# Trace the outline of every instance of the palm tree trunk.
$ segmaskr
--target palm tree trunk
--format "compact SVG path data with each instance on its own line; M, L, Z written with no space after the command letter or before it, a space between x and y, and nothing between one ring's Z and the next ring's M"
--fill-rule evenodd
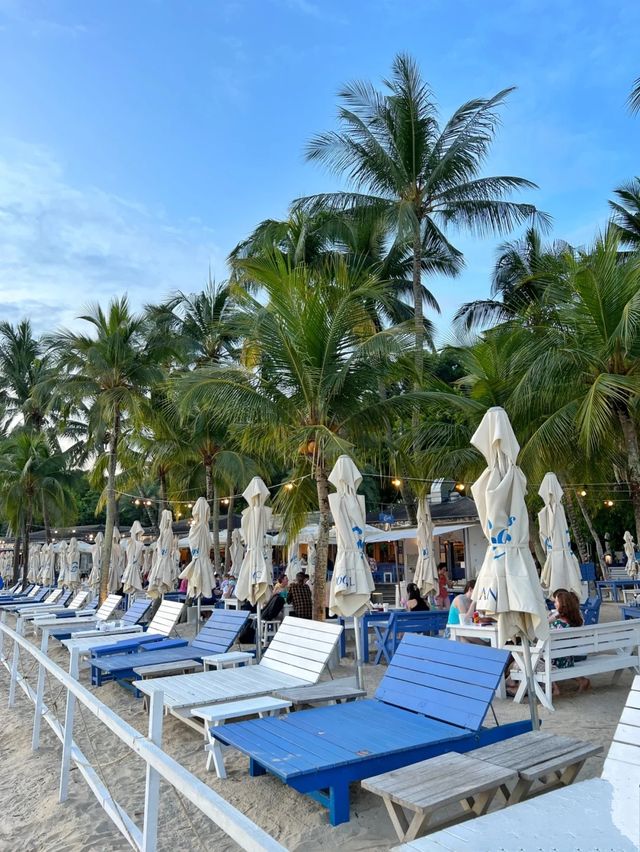
M45 537L45 542L48 544L51 540L50 530L50 526L47 507L45 498L43 493L42 498L42 510L43 522Z
M422 247L420 222L418 220L414 234L413 247L413 264L412 269L414 312L415 346L415 368L416 374L414 387L419 390L421 386L423 363L424 326L422 280Z
M529 523L529 548L535 560L541 568L544 567L545 559L545 554L540 541L537 524L537 517L534 511L528 509Z
M107 481L107 499L105 533L100 579L100 603L104 601L108 595L108 581L114 530L117 510L115 482L117 463L117 455L120 426L120 412L116 409L109 440L108 452Z
M29 539L32 525L33 511L31 500L29 500L25 514L24 529L23 559L22 574L22 580L26 585L29 560Z
M13 553L13 584L17 583L20 578L20 571L19 573L20 563L21 535L16 529Z
M230 553L232 541L233 523L233 501L234 495L233 492L229 495L229 499L227 513L226 543L225 554L225 573L229 573L231 566L231 553Z
M640 540L640 450L635 423L627 410L618 412L626 447L627 457L628 479L636 526L635 537L636 542Z
M565 489L565 503L569 522L572 532L572 537L575 542L578 552L579 559L581 563L585 563L589 561L589 552L578 519L573 494L570 489Z
M590 515L582 498L576 492L576 500L589 530L594 542L602 579L607 578L607 568L601 541L597 532L594 526Z
M221 568L220 549L220 537L219 533L220 511L220 505L217 485L212 476L213 481L212 486L213 490L212 511L213 539L214 561L214 571L219 573Z
M323 464L317 463L315 473L320 518L318 538L316 552L316 561L314 579L314 618L318 620L325 620L326 581L330 524L329 487L328 476Z

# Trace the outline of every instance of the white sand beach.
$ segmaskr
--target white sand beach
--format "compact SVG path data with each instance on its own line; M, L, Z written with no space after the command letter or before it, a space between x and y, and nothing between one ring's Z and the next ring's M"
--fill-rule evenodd
M77 771L72 771L69 800L61 806L57 801L61 746L45 724L39 753L31 750L33 707L19 689L15 708L7 708L8 672L0 669L0 852L119 852L130 848L96 801ZM219 780L205 769L205 756L198 733L169 716L165 719L164 749L289 849L307 852L340 848L348 852L363 850L388 850L398 842L381 800L355 785L352 789L351 822L332 829L324 808L271 777L249 778L246 757L232 751L227 756L228 780ZM626 671L614 687L611 674L592 677L592 690L578 694L573 682L565 682L553 713L541 708L540 715L545 730L575 736L608 747L633 677ZM81 710L76 715L75 736L80 747L124 806L141 821L145 765L91 715ZM159 849L175 851L208 849L224 852L239 848L164 782L161 788ZM139 730L146 733L147 718L140 701L136 701L130 693L112 683L95 690L98 697ZM493 703L500 723L527 718L528 704L516 705L510 698ZM48 684L46 701L63 718L65 698L54 685ZM371 695L387 667L367 665L366 685ZM583 779L599 775L604 757L588 759L579 777ZM603 604L601 620L617 620L618 607ZM345 660L334 676L352 676L353 664ZM65 668L68 664L67 654L57 647L51 656ZM24 666L31 682L36 674ZM85 671L81 681L86 685L89 679Z

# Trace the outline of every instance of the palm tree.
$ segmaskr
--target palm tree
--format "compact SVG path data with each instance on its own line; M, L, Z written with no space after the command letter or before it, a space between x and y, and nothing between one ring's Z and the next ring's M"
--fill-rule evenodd
M613 191L619 201L609 201L609 205L613 212L613 222L619 233L621 243L633 250L640 248L640 179L636 177L630 181L620 186Z
M46 503L54 506L61 512L67 511L73 500L65 454L51 452L47 441L43 434L23 427L17 430L0 444L0 496L4 512L16 531L21 530L23 542L23 580L25 582L29 558L29 540L34 519L38 514L41 506Z
M98 305L93 306L88 313L79 318L91 327L87 335L64 329L46 340L63 371L58 392L64 397L75 401L77 408L86 410L88 435L104 437L107 448L106 521L100 592L101 599L107 595L109 562L116 511L116 477L120 440L125 418L141 419L141 412L149 407L149 390L162 382L164 377L160 365L166 357L167 341L150 346L147 336L148 328L144 317L132 314L127 297L111 300L106 312Z
M340 130L324 133L313 138L306 149L308 159L324 163L333 173L347 176L353 191L317 195L297 202L305 208L343 210L358 208L377 208L387 216L400 240L411 244L415 337L416 382L422 377L424 333L422 284L423 258L435 246L439 252L452 255L455 251L442 230L449 225L468 228L480 234L506 231L538 214L534 205L507 201L511 191L536 187L530 181L514 176L480 177L482 166L489 152L499 120L497 110L511 90L507 89L488 99L476 99L463 104L444 125L440 125L432 92L421 77L417 65L409 56L401 54L394 60L391 79L385 81L386 92L379 92L370 83L358 82L348 85L339 93L342 103L338 115Z
M637 423L638 404L640 397L640 257L620 254L620 235L616 228L609 228L591 250L567 258L567 274L558 286L555 302L557 321L544 329L536 344L522 351L522 361L530 360L512 399L517 412L526 412L528 419L541 422L529 441L526 453L534 456L550 447L570 460L575 454L577 445L595 465L609 460L609 469L620 469L629 486L636 522L636 533L640 535L640 448Z
M5 407L5 417L8 425L17 421L39 432L47 423L49 400L48 385L52 377L48 356L43 353L41 343L34 336L29 320L23 320L14 326L7 322L0 322L0 375L3 387L1 397Z
M631 92L628 99L629 108L632 114L637 114L640 110L640 78L635 80L635 81Z
M565 242L557 241L548 247L543 244L540 232L534 228L529 228L523 238L502 244L498 249L497 257L492 276L491 299L478 300L461 305L453 321L466 331L518 318L519 322L538 324L550 320L545 314L544 297L548 284L556 281L563 273L564 255L573 250Z
M303 513L311 508L309 483L313 480L320 517L314 611L317 618L324 618L326 569L329 530L328 475L333 458L351 447L364 434L384 428L390 413L403 406L403 398L378 399L378 381L384 362L407 347L409 336L400 329L386 329L377 333L365 306L368 300L384 302L385 288L370 278L355 288L345 263L335 258L321 270L304 265L292 265L284 255L276 254L270 263L245 261L247 275L261 286L266 304L247 293L242 297L247 367L200 368L181 379L182 404L204 410L211 417L245 427L241 447L266 458L282 460L294 479L302 478L299 487L277 496L275 507L285 510L287 523L302 525ZM289 503L295 503L298 512L286 511Z

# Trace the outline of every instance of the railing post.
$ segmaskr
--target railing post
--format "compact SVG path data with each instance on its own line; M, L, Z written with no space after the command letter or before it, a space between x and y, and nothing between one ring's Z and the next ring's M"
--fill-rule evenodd
M146 776L143 835L142 848L143 852L156 852L157 844L157 832L159 809L160 774L147 763ZM160 748L162 745L163 712L164 696L162 689L151 693L149 705L149 718L148 739Z
M59 794L59 802L63 802L67 800L71 757L71 753L73 745L73 729L75 705L75 694L67 689L67 698L65 716L63 745ZM72 654L70 669L70 674L77 679L78 660L76 654L75 661Z
M39 750L44 690L45 682L45 670L44 665L40 662L38 670L38 676L36 692L35 711L32 738L32 751ZM42 632L41 650L43 654L47 654L48 650L49 628L43 627Z
M5 659L4 654L4 631L0 629L0 662L4 662ZM0 618L0 622L2 625L6 625L6 611L2 611Z
M11 676L8 701L8 706L13 707L15 703L15 699L17 679L19 660L19 643L14 641L14 646L11 671ZM18 619L18 623L16 626L16 633L21 635L21 625Z

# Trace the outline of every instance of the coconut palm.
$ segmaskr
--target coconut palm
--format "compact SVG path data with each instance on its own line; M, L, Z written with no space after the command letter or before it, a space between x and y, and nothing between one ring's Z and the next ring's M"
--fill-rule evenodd
M461 328L467 330L488 326L518 317L519 322L536 324L549 321L550 317L545 313L544 296L547 286L563 275L564 255L572 250L569 245L559 240L548 246L543 244L540 232L534 228L529 228L523 238L502 244L498 249L496 262L492 276L491 299L478 300L461 305L453 321Z
M634 250L640 249L640 179L636 177L630 181L620 186L613 191L618 201L609 201L609 205L613 212L613 223L619 232L621 243Z
M91 327L86 334L63 330L48 338L47 342L62 372L58 391L64 398L73 400L78 408L86 411L88 435L104 437L107 448L106 516L104 554L102 565L100 593L102 599L108 594L108 570L116 511L116 474L118 463L119 446L125 418L141 419L141 412L149 408L149 390L164 379L160 365L166 357L167 343L149 345L145 317L131 313L127 297L111 300L106 311L98 305L92 306L89 312L79 318Z
M507 231L518 224L532 218L537 212L533 205L512 202L507 198L513 191L536 187L530 181L514 176L481 177L481 170L495 136L499 108L511 90L507 89L488 99L475 99L460 106L444 125L440 124L433 95L414 61L408 55L400 54L394 60L391 79L385 81L385 91L379 92L370 83L358 82L346 85L340 93L339 129L315 136L307 146L307 158L324 164L334 173L347 176L351 191L317 195L298 202L309 209L333 209L376 208L386 214L400 240L411 244L415 335L416 380L422 375L422 353L424 338L422 279L423 255L436 245L440 252L451 254L455 251L442 230L450 225L466 228L481 234Z
M632 114L637 114L640 110L640 78L635 80L635 81L632 89L628 99L629 108Z
M284 462L294 479L302 478L298 487L278 497L275 508L285 509L285 519L302 525L301 513L312 508L309 500L314 492L320 514L314 608L316 617L324 617L327 555L329 529L328 476L332 460L364 434L384 428L390 411L403 407L405 398L378 399L378 383L383 363L408 347L408 335L397 328L377 332L365 307L367 300L384 302L385 288L369 278L355 287L344 262L335 258L321 270L304 265L294 266L281 254L272 257L272 263L245 261L247 274L262 287L266 304L247 293L241 298L245 326L247 367L199 369L181 378L182 405L209 412L209 416L245 426L243 447ZM287 512L287 502L295 503L299 512Z

